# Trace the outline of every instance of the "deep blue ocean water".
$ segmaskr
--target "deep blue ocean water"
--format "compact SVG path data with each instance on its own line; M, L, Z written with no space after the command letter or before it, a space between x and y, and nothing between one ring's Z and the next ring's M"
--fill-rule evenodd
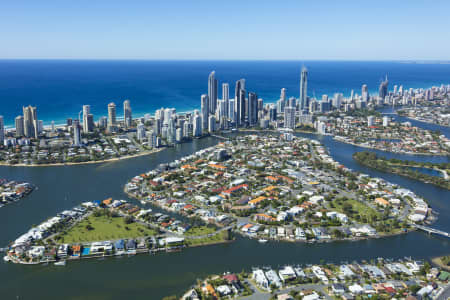
M450 83L450 64L420 64L388 62L278 61L140 61L20 60L0 60L0 115L4 115L5 125L12 125L16 116L22 113L22 106L30 104L38 107L38 118L48 125L52 119L57 124L64 123L67 117L76 118L83 104L90 104L95 120L107 113L107 104L112 101L116 103L118 116L122 116L122 101L130 98L134 116L141 116L145 113L154 113L155 109L162 107L176 107L178 111L189 111L200 107L200 94L207 93L207 77L213 69L219 82L219 97L221 93L221 83L226 82L230 83L230 95L234 95L234 82L245 77L247 90L256 92L266 102L275 102L279 97L281 88L286 88L289 96L298 97L300 70L303 64L309 69L308 94L319 98L323 94L332 95L336 92L341 92L348 96L353 88L359 95L362 83L367 83L371 93L376 93L381 79L387 74L390 81L390 90L396 84L403 84L405 88L417 88Z

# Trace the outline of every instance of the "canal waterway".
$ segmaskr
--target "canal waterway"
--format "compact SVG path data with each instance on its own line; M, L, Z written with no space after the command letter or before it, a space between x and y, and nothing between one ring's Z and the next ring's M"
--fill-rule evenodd
M360 241L316 244L273 242L261 244L254 240L239 238L234 243L187 249L181 252L153 255L138 255L127 258L69 262L65 268L51 265L27 266L0 262L0 294L2 299L159 299L166 295L179 294L200 278L208 274L228 271L237 272L258 265L280 265L298 263L338 262L385 257L397 258L407 256L425 258L450 253L450 239L430 236L420 232L413 232L405 235ZM157 167L159 163L169 162L216 143L220 140L210 137L183 144L151 155L111 163L56 167L0 167L0 177L28 181L36 185L38 189L21 201L0 208L0 245L4 246L29 229L33 224L37 224L61 211L72 207L85 201L100 200L110 197L117 199L128 199L123 192L123 186L129 178ZM359 165L351 158L354 151L368 150L336 141L331 137L312 134L298 134L307 137L317 139L325 145L334 159L352 169L402 185L428 200L433 209L439 212L439 220L432 226L450 232L450 191L396 175L378 172ZM438 162L450 161L448 157L435 157L392 154L380 151L375 152L390 157Z

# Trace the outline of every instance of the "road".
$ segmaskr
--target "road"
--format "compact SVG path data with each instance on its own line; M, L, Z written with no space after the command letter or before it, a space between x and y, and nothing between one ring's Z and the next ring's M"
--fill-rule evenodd
M449 283L446 287L445 286L443 290L436 298L436 300L448 300L450 297L450 284Z

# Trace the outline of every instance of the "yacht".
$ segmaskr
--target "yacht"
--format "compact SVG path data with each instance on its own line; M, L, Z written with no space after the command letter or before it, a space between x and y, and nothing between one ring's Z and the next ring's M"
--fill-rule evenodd
M57 266L65 266L66 265L66 261L64 260L60 260L62 261L55 262L54 265Z

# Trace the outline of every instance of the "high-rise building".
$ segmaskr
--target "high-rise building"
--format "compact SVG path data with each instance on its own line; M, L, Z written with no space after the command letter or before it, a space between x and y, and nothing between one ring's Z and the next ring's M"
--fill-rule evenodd
M227 83L223 83L222 86L222 101L224 101L224 106L225 104L226 109L224 112L224 116L227 118L229 118L229 84Z
M388 82L387 74L385 80L380 83L379 90L379 98L384 100L385 98L388 94L388 86L389 80Z
M132 112L131 107L130 100L126 100L123 102L124 116L124 124L126 128L127 128L131 127L132 123Z
M367 119L367 124L369 127L374 125L375 117L373 116L368 116Z
M175 140L178 144L179 143L182 141L183 135L183 129L181 128L177 128L176 131Z
M74 120L72 125L73 129L73 146L77 146L77 147L81 146L81 139L80 126L79 121L80 120L76 119Z
M115 130L116 122L116 107L115 103L112 102L108 104L108 119L107 130L110 132Z
M284 88L282 88L281 91L280 96L280 100L286 101L287 97L286 89Z
M209 104L210 104L208 95L204 94L202 95L201 96L201 113L202 123L201 128L202 126L202 131L206 131L208 127L208 123L209 109Z
M227 102L224 100L219 100L218 103L218 117L220 122L224 122L221 120L226 120L228 119L228 115ZM221 129L223 129L222 127Z
M175 142L176 136L176 130L175 123L173 118L171 118L168 123L167 134L167 140L168 144L174 144Z
M5 136L4 125L4 121L3 116L0 116L0 145L3 145L4 144Z
M30 104L28 107L23 107L24 123L24 134L26 137L30 137L37 138L38 136L37 119L37 112L36 107L32 107Z
M193 124L193 136L197 137L202 135L202 118L199 113L197 109L194 113Z
M229 102L229 106L228 115L231 122L231 123L235 123L236 121L235 104L235 99L230 99Z
M258 116L257 97L256 93L253 92L249 92L248 97L248 120L248 124L249 126L253 126L257 124Z
M90 113L90 105L83 105L82 110L83 129L83 132L87 133L92 131L93 128L90 128L90 124L88 122L88 116Z
M92 132L94 129L95 125L94 121L94 117L93 114L88 114L87 117L87 124L88 132Z
M389 117L387 116L383 116L382 122L383 120L383 125L384 127L388 127L389 125Z
M241 120L242 113L241 111L244 104L240 103L242 102L241 91L245 89L245 80L243 79L239 79L241 80L236 81L235 90L235 110L234 108L235 114L235 122L236 126L241 126L243 122L242 118ZM245 101L245 91L244 93L244 103Z
M157 136L161 135L162 127L162 122L160 118L156 118L153 125L154 126L153 131L156 136Z
M336 93L335 92L334 97L332 100L332 106L338 109L340 108L342 103L343 95L342 93Z
M15 118L15 128L16 130L15 135L16 137L20 137L24 136L24 120L23 116L20 116L20 115Z
M274 107L276 106L272 104L269 109L269 121L272 122L276 121L277 119L277 107Z
M218 90L217 92L218 86L218 82L216 78L215 80L215 71L212 71L209 76L208 79L208 91L209 109L209 113L211 114L215 114L217 105L217 100Z
M296 108L294 107L286 106L284 112L284 127L286 128L295 129L295 116Z
M367 102L369 99L369 95L368 88L366 84L364 84L363 83L361 92L362 100L363 101Z
M102 118L101 116L98 122L98 126L101 128L106 128L107 126L108 121L106 116L102 116Z
M286 106L284 107L288 106L289 107L296 107L296 99L293 97L291 97L287 102Z
M208 119L208 131L210 132L214 132L216 129L216 119L214 115L210 115Z
M300 110L303 110L308 108L307 97L307 84L308 72L306 67L302 67L301 73L300 84L300 96L299 100Z
M284 99L279 99L277 102L277 111L281 113L282 112L284 112L285 104L286 100Z
M247 110L248 107L246 101L246 90L241 88L239 97L240 111L240 122L241 126L244 126L246 122Z

